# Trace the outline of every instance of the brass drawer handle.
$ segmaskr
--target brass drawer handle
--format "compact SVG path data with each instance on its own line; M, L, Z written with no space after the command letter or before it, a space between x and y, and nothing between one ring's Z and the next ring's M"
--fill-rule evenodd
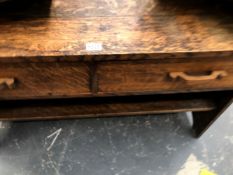
M227 76L227 72L225 71L213 71L209 74L211 75L206 75L198 76L188 75L187 73L183 72L173 72L169 73L169 76L174 79L180 78L186 81L198 81L209 80L213 80L224 77L225 76Z
M13 89L15 86L15 78L0 78L0 86L4 86L9 89Z

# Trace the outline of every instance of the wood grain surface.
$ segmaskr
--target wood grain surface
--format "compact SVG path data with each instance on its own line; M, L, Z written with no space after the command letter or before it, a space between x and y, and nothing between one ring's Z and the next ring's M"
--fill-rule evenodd
M181 58L166 59L123 61L84 62L57 62L13 63L0 63L0 100L27 99L40 99L85 97L131 95L158 94L188 92L192 92L229 90L233 88L233 65L232 58L197 58L193 59ZM192 78L188 80L179 77L175 78L170 75L178 72ZM222 74L213 75L219 72Z
M219 59L215 58L197 59L175 59L143 61L118 61L120 62L112 61L99 63L97 68L98 90L98 95L111 94L125 94L154 93L168 93L202 91L220 90L229 89L233 89L233 65L232 58L223 58ZM180 78L173 78L169 75L175 72L182 72L183 74L191 76L193 79L188 81L179 77ZM211 76L213 72L224 72L224 76L214 76L214 78ZM203 81L203 76L205 78Z
M36 0L29 2L25 0L20 4L13 2L4 6L0 4L0 61L7 61L17 59L24 62L28 58L41 61L48 61L54 57L59 57L58 59L74 57L81 59L114 59L138 57L146 57L155 58L159 57L200 56L210 56L233 55L233 21L231 5L222 2L193 0L186 2L183 0L170 1L154 0L95 0L91 1L77 0L55 0L51 1L47 0L40 1ZM97 51L86 51L86 44L90 42L101 43L104 49ZM128 54L135 55L129 57Z
M90 80L89 67L84 63L79 63L70 64L66 63L16 63L12 64L10 63L0 64L0 80L7 79L14 80L14 87L9 88L3 84L0 88L0 100L9 99L15 99L50 98L54 98L63 97L84 96L91 94L89 80Z

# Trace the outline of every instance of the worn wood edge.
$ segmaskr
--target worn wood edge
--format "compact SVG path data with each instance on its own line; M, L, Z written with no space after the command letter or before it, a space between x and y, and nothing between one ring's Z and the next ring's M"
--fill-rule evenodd
M16 96L12 97L0 97L0 101L22 100L41 100L60 99L70 99L81 98L86 97L84 98L107 97L111 97L130 96L153 95L171 95L179 93L180 94L198 93L213 92L220 92L229 91L233 90L233 88L215 88L211 89L207 88L209 89L204 89L184 90L158 91L147 91L141 92L137 91L117 92L101 92L101 91L94 93L96 92L85 93L81 93L77 95L73 96L66 95L56 96L50 95L52 96L39 96L41 97L35 96L31 96L25 97L27 96L21 97ZM97 89L99 88L97 87L96 87Z
M150 91L150 90L142 92L137 91L133 91L121 92L122 91L114 92L106 92L100 91L94 96L99 97L117 96L132 95L144 95L167 94L178 94L176 93L185 94L191 93L208 92L213 92L228 91L233 90L233 88L231 87L227 88L215 88L197 89L191 89L193 90L188 89L184 90L176 90L158 91Z
M25 96L12 96L4 97L0 97L0 101L4 101L19 100L39 100L56 99L65 99L80 98L84 97L89 98L94 97L97 95L90 93L92 92L87 92L89 93L80 93L77 95L53 95L37 96L32 96L34 95L27 96L23 95Z
M95 114L79 115L75 115L57 116L53 116L39 117L41 116L35 117L30 117L30 114L25 117L20 117L2 118L0 115L0 120L3 121L21 121L40 120L57 120L76 119L95 118L101 118L116 117L120 117L118 116L125 117L130 117L144 115L155 115L160 114L175 113L184 112L188 112L191 110L182 110L176 109L178 110L166 111L155 111L137 112L129 112L125 113L121 112L117 113L99 114ZM192 111L203 111L203 110L196 108L198 109L192 109ZM210 110L212 109L208 109L208 111Z
M209 58L228 57L233 58L233 50L225 50L227 51L220 50L222 51L203 52L197 51L183 52L164 52L140 53L100 53L94 52L78 54L71 54L63 53L65 54L60 53L55 55L20 55L4 56L0 54L0 63L17 63L38 62L72 62L83 61L87 62L96 61L114 61L135 60L150 60L163 59L161 60L168 59L172 59L179 58L177 59L183 58L181 59L199 58L203 57L204 58Z

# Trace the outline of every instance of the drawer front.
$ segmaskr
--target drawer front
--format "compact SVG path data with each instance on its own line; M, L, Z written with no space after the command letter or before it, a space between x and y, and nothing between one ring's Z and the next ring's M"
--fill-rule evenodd
M7 63L8 64L0 64L0 99L24 99L31 98L29 99L44 98L64 97L81 96L90 94L89 85L89 73L88 66L83 63L30 63L26 64L18 63L11 64Z
M177 59L177 61L170 60L162 61L150 61L150 60L138 62L113 62L101 63L98 67L97 73L98 81L98 86L99 94L114 93L140 93L155 92L159 93L176 92L201 91L211 90L228 89L233 89L233 59L208 59L197 59L193 60L183 59Z

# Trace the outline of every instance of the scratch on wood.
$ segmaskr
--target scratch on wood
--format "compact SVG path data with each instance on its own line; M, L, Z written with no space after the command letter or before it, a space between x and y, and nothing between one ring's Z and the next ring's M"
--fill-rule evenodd
M54 136L54 137L50 145L47 149L47 151L51 150L51 149L53 146L55 142L60 134L62 130L62 128L61 128L57 130L53 133L48 136L47 135L47 139L48 139Z

